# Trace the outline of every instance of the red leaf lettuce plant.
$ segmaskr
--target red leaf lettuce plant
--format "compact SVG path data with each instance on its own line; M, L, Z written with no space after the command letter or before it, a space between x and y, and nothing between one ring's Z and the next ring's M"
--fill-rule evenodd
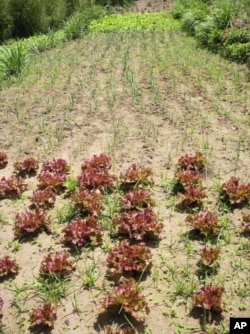
M109 313L117 314L124 313L130 315L139 322L144 322L148 313L149 313L149 308L144 296L142 295L138 286L134 279L130 278L131 279L121 281L118 286L116 286L108 292L106 297L100 302L105 311Z
M209 211L201 211L197 213L192 215L188 215L186 218L186 222L193 228L199 230L199 232L207 237L207 236L220 233L221 228L220 224L219 226L218 218L216 214Z
M32 203L37 209L40 207L49 208L54 206L56 198L56 196L54 188L51 188L50 187L40 190L36 190L30 198L30 199Z
M150 248L149 248L143 244L130 245L128 241L124 240L115 247L109 254L107 260L108 269L107 274L116 280L123 276L134 276L140 273L145 273L149 271L152 266L152 254Z
M99 155L94 155L91 159L87 160L83 163L81 167L82 171L89 170L94 168L94 169L98 168L97 169L107 170L111 168L111 164L110 160L112 159L103 153Z
M204 171L206 160L203 154L199 152L197 152L194 156L188 155L181 156L178 160L177 169L180 170L191 170L196 171L200 173Z
M105 169L97 168L92 168L84 171L78 178L78 184L81 189L98 190L102 192L112 189L114 185L115 177L108 174L108 173Z
M113 223L117 228L119 233L123 235L128 235L130 239L140 240L149 239L153 239L158 238L161 231L163 227L163 224L158 222L156 215L151 209L144 209L140 211L131 210L118 215L113 218Z
M16 237L21 237L24 235L33 234L39 232L43 227L47 232L51 232L50 224L51 224L50 220L47 216L45 211L41 208L40 208L35 211L27 211L23 213L19 214L16 215L14 229L14 233Z
M22 176L30 175L28 176L34 175L37 171L39 167L39 163L37 158L33 157L30 157L22 161L15 162L14 165L14 170L15 174L24 177Z
M206 246L202 249L200 255L201 253L201 262L204 266L211 267L215 266L218 259L219 258L220 250L219 248L214 248Z
M0 152L0 169L4 168L8 163L8 157L6 153L4 152Z
M231 206L244 204L250 201L250 183L244 184L240 184L239 179L235 177L231 177L228 181L222 184L220 192L221 200L227 204L231 205Z
M43 260L40 267L40 274L54 274L58 276L62 276L71 272L75 269L75 265L74 260L71 256L69 252L65 250L60 250L62 251L56 251L58 252L48 254Z
M70 172L70 167L67 162L66 160L62 159L53 159L53 160L45 162L42 167L42 172L58 173L68 174L69 170Z
M202 200L206 197L205 188L195 185L188 185L184 187L184 192L179 194L179 196L181 200L181 207L185 208L200 207L203 205Z
M101 234L101 227L96 218L92 216L89 216L84 219L80 217L78 217L70 222L63 230L64 236L64 242L72 245L77 247L81 247L85 246L90 243L94 245L96 245L100 244L102 239Z
M242 220L243 218L242 224L243 232L250 234L250 211L245 211L247 212L243 212L242 215Z
M221 313L223 310L222 299L222 295L225 291L223 287L217 286L210 284L201 287L200 291L195 293L192 295L192 299L194 306L200 307L206 310L217 313Z
M153 173L151 169L142 167L136 164L132 164L131 166L122 173L120 175L121 185L122 189L129 189L139 187L137 186L153 185Z
M87 189L83 189L78 192L74 193L71 197L71 199L74 204L75 208L78 212L87 213L97 216L100 212L102 208L101 202L102 198L101 194L94 191L91 191Z
M130 210L148 208L152 207L156 204L152 198L152 193L150 190L144 189L138 189L136 190L127 192L121 199L121 205L122 209L126 210Z
M54 324L54 322L56 319L56 315L57 309L55 305L50 302L44 302L44 303L40 305L37 309L33 309L31 313L30 314L31 325L32 327L37 326L46 326L50 328L53 328Z
M7 255L2 258L0 258L0 277L5 276L11 275L13 274L17 274L19 269L19 267L15 260L11 259L11 257Z
M2 177L2 179L0 181L0 199L5 199L3 198L10 199L16 198L21 195L20 194L26 190L27 186L21 178L13 176L12 176L8 178Z
M39 189L44 189L49 187L55 189L56 192L58 193L64 190L64 183L66 180L67 175L63 172L55 172L45 171L41 171L41 172L38 176L39 183L38 186Z

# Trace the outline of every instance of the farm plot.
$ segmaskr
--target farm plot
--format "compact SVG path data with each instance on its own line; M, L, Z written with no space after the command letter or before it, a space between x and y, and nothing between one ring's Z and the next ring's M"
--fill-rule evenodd
M197 49L194 41L181 35L178 31L142 31L121 33L92 33L85 38L39 55L27 67L22 79L2 88L0 98L1 153L1 160L0 179L1 233L0 237L1 263L0 301L3 333L127 333L229 333L229 316L249 317L249 167L250 163L249 108L249 87L243 66L230 63L213 54ZM29 327L45 318L48 328Z

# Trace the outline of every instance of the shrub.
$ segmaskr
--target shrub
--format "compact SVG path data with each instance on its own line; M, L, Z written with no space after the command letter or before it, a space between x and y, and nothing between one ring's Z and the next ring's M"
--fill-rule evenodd
M13 20L11 14L10 16L9 7L9 0L1 0L0 3L0 42L5 40L11 37L11 33L13 25Z
M246 43L237 43L230 45L226 45L226 46L222 48L221 53L222 56L231 60L241 63L245 63L249 60L250 46L250 42Z
M228 45L234 44L237 43L249 43L250 41L250 32L246 30L240 29L230 28L232 29L228 29L223 32L222 39L223 44Z
M195 29L197 25L201 22L205 20L206 16L206 14L204 11L197 9L195 10L189 10L183 15L181 20L182 24L182 29L190 35L193 36L195 35Z
M45 7L42 1L26 0L9 0L9 12L11 16L13 22L12 31L12 37L16 38L17 37L27 37L33 35L37 33L46 31L46 23L44 19L45 17Z
M208 47L211 50L217 50L219 47L222 41L222 33L219 31L211 17L206 17L208 18L204 21L196 25L195 30L195 36L199 42L201 44L200 45Z

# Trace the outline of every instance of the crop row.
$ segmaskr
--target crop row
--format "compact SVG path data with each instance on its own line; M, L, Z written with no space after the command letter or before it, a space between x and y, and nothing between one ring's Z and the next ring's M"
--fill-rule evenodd
M30 209L22 213L17 213L14 224L14 236L18 239L28 238L36 235L44 229L47 233L52 233L50 218L47 211L55 205L56 197L63 193L74 207L74 213L71 220L62 230L62 243L69 248L47 254L41 262L39 273L48 285L56 279L64 279L77 267L73 255L76 250L80 251L88 246L95 247L101 245L104 232L99 220L103 213L103 199L106 194L111 194L114 190L120 193L119 212L111 218L112 227L115 232L112 238L118 238L117 242L109 252L106 261L107 268L106 273L111 282L112 287L100 302L103 312L116 315L121 313L130 316L138 322L144 322L150 310L145 298L138 284L142 278L149 274L152 267L152 251L147 245L148 240L159 239L163 227L153 210L155 203L150 189L153 185L153 174L151 169L134 164L117 177L110 174L111 165L110 158L104 154L92 157L81 165L82 172L74 182L69 177L70 167L64 159L55 159L43 163L41 170L38 175L39 161L33 157L14 163L14 175L7 179L3 177L0 181L0 197L10 199L17 198L26 188L25 178L37 175L38 183L37 189L30 198L31 204ZM205 189L202 185L202 179L206 163L205 158L200 152L193 156L185 155L179 158L174 177L172 193L179 198L178 209L190 213L186 218L187 225L194 229L208 240L213 240L221 231L218 216L214 213L203 209L203 200L206 196ZM210 283L204 285L192 295L193 306L213 313L222 312L223 308L222 296L225 288ZM240 184L239 180L233 177L221 185L219 195L220 201L232 209L247 204L250 199L250 184ZM30 313L30 320L31 326L46 326L53 327L56 316L57 304L46 300ZM215 274L221 250L217 247L211 247L205 245L200 254L200 273ZM16 275L19 270L19 265L9 254L0 259L0 276L7 277ZM244 233L249 233L250 227L250 213L246 211L242 214L243 220L242 225ZM4 168L8 162L6 153L0 152L0 167ZM135 333L133 328L121 329L119 333ZM112 329L107 326L105 332L112 333ZM2 311L4 300L0 299L0 306Z

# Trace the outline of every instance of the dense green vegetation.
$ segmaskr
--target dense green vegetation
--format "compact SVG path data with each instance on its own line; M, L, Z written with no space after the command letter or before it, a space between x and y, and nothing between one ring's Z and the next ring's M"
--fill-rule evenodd
M169 13L163 12L161 13L143 13L132 14L132 13L120 15L116 15L108 16L98 20L94 20L90 23L89 30L95 32L110 32L121 31L150 30L162 30L175 29L181 27L178 21L173 19L172 15Z
M67 19L75 13L84 11L88 8L95 5L100 5L104 6L109 5L122 5L132 3L132 0L127 1L121 0L98 0L94 1L88 0L12 0L1 0L0 5L0 41L4 42L8 39L13 38L17 38L28 37L40 33L45 33L53 29L57 29L61 27Z
M190 1L184 0L177 0L174 7L173 12L174 17L181 20L182 29L190 35L195 37L198 41L199 45L206 47L212 51L218 52L223 56L232 60L244 63L249 61L250 57L250 0L241 0L237 1L233 0L194 0Z

